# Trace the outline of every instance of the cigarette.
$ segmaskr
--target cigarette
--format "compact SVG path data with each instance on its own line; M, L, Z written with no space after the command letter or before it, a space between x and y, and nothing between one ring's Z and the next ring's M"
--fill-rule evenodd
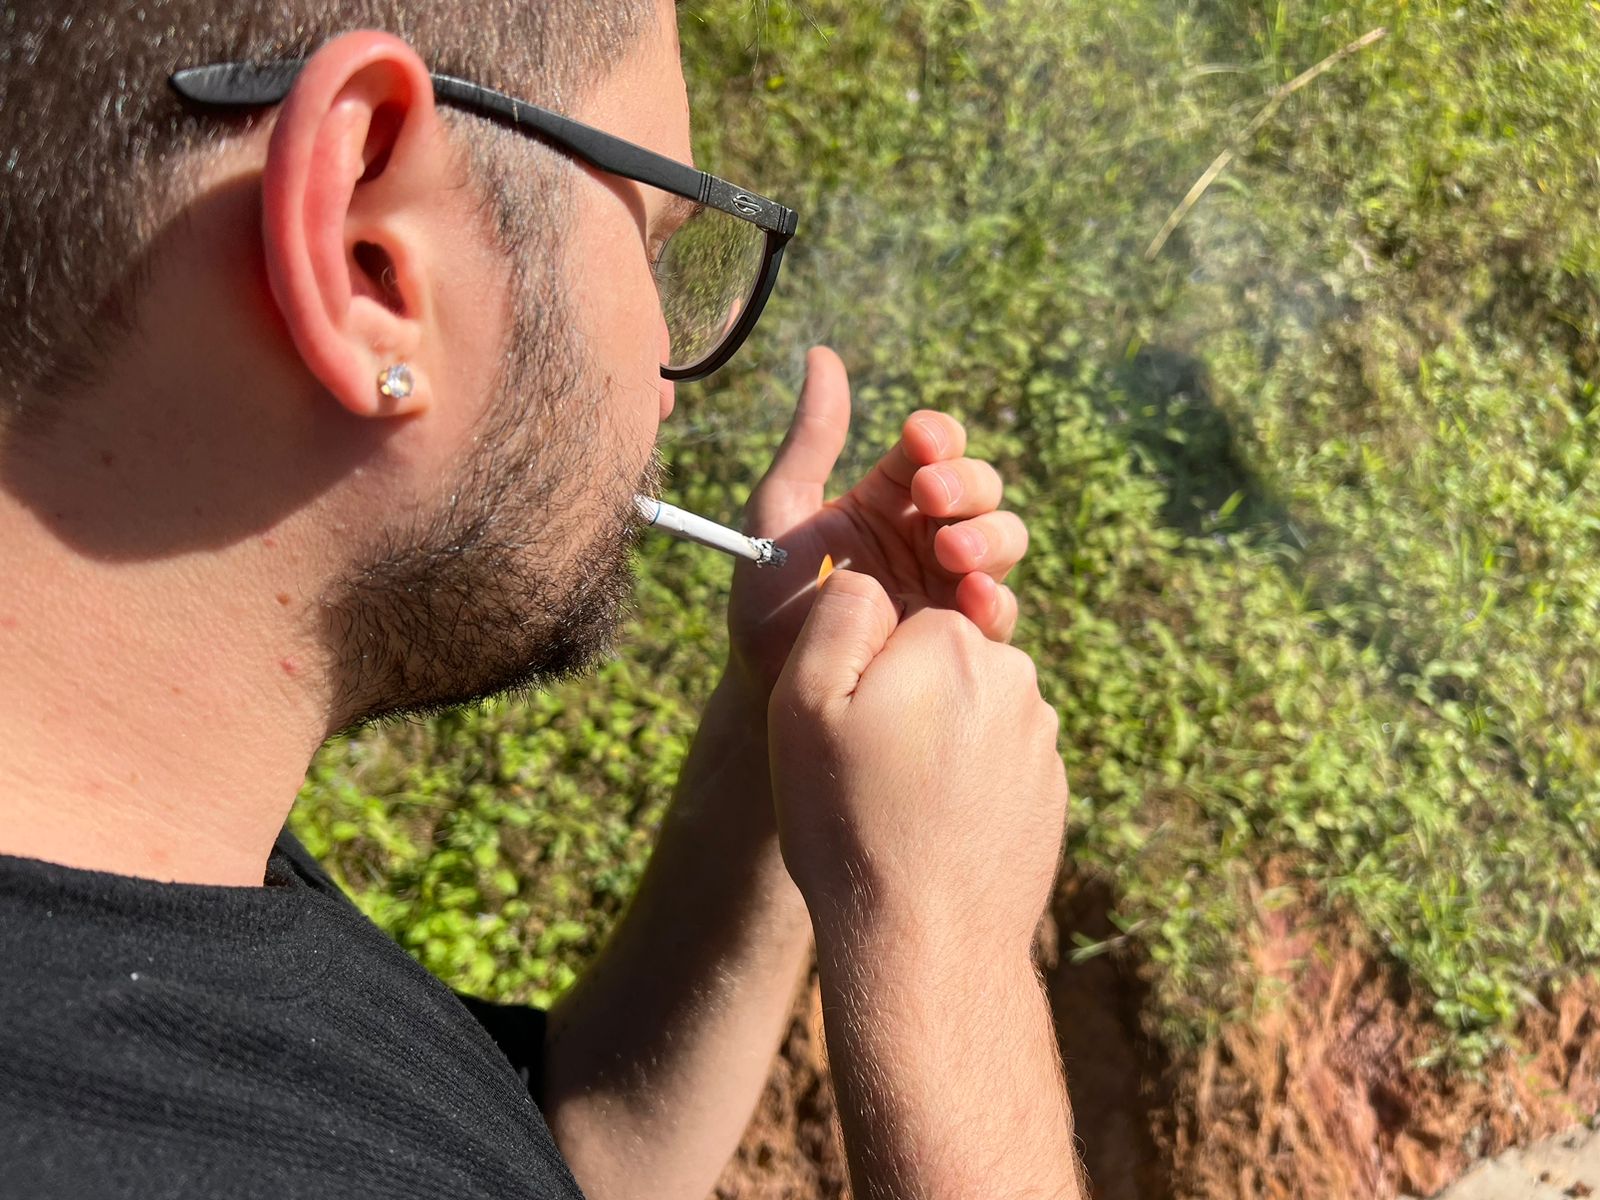
M784 566L788 553L767 538L754 538L672 505L643 495L637 495L636 507L646 522L673 536L694 542L753 562L758 566Z

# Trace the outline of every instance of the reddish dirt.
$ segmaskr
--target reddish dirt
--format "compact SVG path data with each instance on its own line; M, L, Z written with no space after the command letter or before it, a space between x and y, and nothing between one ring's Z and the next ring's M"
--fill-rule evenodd
M1074 964L1064 950L1075 932L1100 942L1115 933L1106 915L1111 892L1098 881L1069 877L1040 933L1039 958L1050 995L1077 1121L1077 1134L1095 1200L1314 1200L1432 1194L1479 1158L1557 1130L1600 1112L1600 981L1575 984L1530 1013L1510 1050L1475 1078L1414 1065L1430 1051L1437 1032L1421 999L1406 993L1397 973L1382 967L1330 927L1313 928L1280 911L1259 913L1252 954L1258 975L1278 983L1282 997L1251 1025L1236 1025L1203 1052L1167 1062L1147 1035L1150 1016L1142 969L1128 955L1115 953ZM848 1195L847 1176L827 1074L815 977L799 999L785 1044L751 1128L715 1191L718 1200L837 1200Z
M1157 1122L1157 1139L1169 1164L1174 1195L1197 1200L1361 1196L1432 1195L1478 1159L1583 1121L1600 1109L1600 987L1592 980L1573 986L1526 1018L1513 1046L1476 1077L1415 1065L1433 1049L1437 1033L1421 998L1408 994L1396 974L1362 953L1283 926L1263 938L1262 966L1277 956L1289 986L1285 999L1251 1026L1237 1025L1169 1080L1173 1098Z
M847 1171L835 1113L835 1103L827 1071L819 990L814 967L807 985L798 998L785 1041L751 1125L733 1161L727 1166L713 1194L719 1200L835 1200L848 1194Z
M1163 1200L1171 1195L1166 1168L1153 1137L1156 1115L1161 1111L1167 1071L1152 1042L1142 1032L1148 992L1136 971L1112 953L1073 964L1069 941L1075 933L1101 943L1117 933L1108 916L1110 893L1102 884L1078 876L1064 880L1052 912L1041 927L1038 952L1051 1003L1073 1111L1080 1153L1096 1200Z

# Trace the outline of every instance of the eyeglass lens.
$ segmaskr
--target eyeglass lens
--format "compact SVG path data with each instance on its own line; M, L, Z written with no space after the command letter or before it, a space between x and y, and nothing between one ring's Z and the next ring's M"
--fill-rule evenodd
M744 310L758 282L764 256L766 236L759 227L713 208L701 207L669 238L655 265L657 285L671 341L669 368L686 368L705 361L723 342Z

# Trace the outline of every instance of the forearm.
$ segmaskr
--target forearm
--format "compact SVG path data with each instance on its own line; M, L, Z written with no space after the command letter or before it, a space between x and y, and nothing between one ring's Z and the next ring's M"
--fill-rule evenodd
M543 1085L545 1111L554 1135L586 1194L596 1200L643 1196L702 1200L736 1147L763 1087L783 1032L810 941L806 911L782 864L773 823L763 709L725 683L710 701L646 874L632 905L594 966L552 1012Z
M1024 947L998 954L993 947L960 946L905 921L891 929L856 919L831 930L819 923L818 944L828 1045L854 1187L858 1200L960 1200L979 1195L1000 1200L1077 1200L1086 1194L1073 1142L1072 1122L1048 1002Z

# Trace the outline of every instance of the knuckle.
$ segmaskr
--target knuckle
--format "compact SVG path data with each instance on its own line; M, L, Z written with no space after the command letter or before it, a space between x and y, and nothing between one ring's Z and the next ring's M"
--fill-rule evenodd
M826 711L827 688L820 674L803 663L797 663L792 670L783 672L773 690L768 703L768 725L791 725L798 721L811 724Z
M800 714L803 689L794 672L785 671L776 683L768 699L767 712L769 727L785 725Z
M948 610L941 610L937 619L940 637L963 690L970 691L981 686L987 674L985 648L990 644L972 622L961 614Z
M830 574L826 584L825 593L834 598L847 598L872 597L880 587L871 576L844 568L838 568Z
M966 640L966 627L971 624L960 614L953 610L940 608L926 610L929 626L933 633L942 640L960 643Z
M1037 694L1038 676L1037 665L1030 654L1014 646L1004 646L1009 669L1019 686Z
M800 677L792 698L793 705L800 713L809 718L817 718L826 711L826 690L820 678L808 674Z
M1058 743L1061 726L1060 714L1055 707L1047 703L1042 703L1040 707L1039 723L1042 731L1052 747Z

